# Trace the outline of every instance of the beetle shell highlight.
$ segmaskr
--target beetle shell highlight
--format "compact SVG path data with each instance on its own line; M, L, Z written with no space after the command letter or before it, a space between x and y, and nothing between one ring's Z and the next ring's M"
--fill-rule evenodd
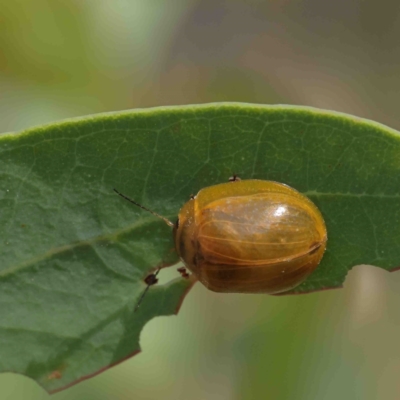
M265 293L272 294L287 291L299 285L319 264L326 248L327 234L325 224L321 214L317 208L308 198L289 186L272 181L252 180L242 180L208 187L199 191L198 195L184 205L180 211L174 234L176 249L185 266L209 289L216 292L237 293Z

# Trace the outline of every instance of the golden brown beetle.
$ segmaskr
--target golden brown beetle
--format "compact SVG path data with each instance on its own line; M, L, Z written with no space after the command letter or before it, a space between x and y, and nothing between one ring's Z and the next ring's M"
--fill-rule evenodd
M177 222L174 226L173 233L177 252L186 267L210 290L229 293L278 293L290 290L300 284L319 264L326 248L327 234L325 224L321 214L317 208L308 198L289 186L272 181L254 180L240 180L234 177L233 182L224 183L202 189L181 208ZM166 221L170 226L174 224L153 212Z
M317 207L305 196L286 185L272 181L252 180L242 180L232 183L224 183L202 189L194 199L190 200L182 207L174 232L176 249L185 266L209 289L217 292L266 293L272 294L289 290L300 284L317 266L320 262L326 247L327 235L324 221Z

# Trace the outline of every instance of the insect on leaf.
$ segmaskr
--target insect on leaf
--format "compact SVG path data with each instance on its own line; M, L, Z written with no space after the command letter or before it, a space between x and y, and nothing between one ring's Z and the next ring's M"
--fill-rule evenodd
M2 230L0 274L0 371L13 371L33 378L48 391L56 391L114 365L139 351L139 334L146 322L156 316L174 314L194 281L179 277L168 284L152 286L138 311L134 312L135 304L145 288L144 278L158 266L175 264L178 260L170 228L163 221L125 201L114 192L114 188L174 222L181 206L201 188L226 181L235 173L243 179L262 179L286 183L309 197L320 210L326 223L328 235L327 249L320 265L304 283L291 292L302 293L341 286L349 270L357 264L371 264L390 271L400 266L400 137L398 132L376 123L337 113L291 106L267 106L222 103L208 105L137 110L92 116L39 127L19 133L0 135L0 226Z

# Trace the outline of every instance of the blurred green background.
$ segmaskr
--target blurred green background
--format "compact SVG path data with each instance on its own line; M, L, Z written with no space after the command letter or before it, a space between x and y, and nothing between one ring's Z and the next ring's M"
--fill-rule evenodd
M93 113L142 107L224 101L296 104L332 109L372 119L399 129L400 71L400 6L396 0L351 0L228 0L118 0L108 1L82 0L0 0L0 132L15 131L55 120ZM359 266L350 273L343 289L300 296L229 295L212 293L197 284L186 299L178 317L156 318L143 330L141 354L95 377L54 396L55 400L196 399L294 399L298 400L377 399L400 399L400 311L400 273L391 274L369 266ZM48 394L27 378L8 373L0 375L0 400L44 400ZM163 271L163 282L176 276L176 270Z

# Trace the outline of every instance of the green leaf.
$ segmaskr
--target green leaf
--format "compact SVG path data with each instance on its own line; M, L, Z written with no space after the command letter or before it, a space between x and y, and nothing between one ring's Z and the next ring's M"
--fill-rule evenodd
M137 312L133 309L146 286L143 280L155 267L178 262L170 229L163 221L123 200L113 192L113 187L167 218L174 220L185 201L203 187L226 181L234 173L245 179L252 178L273 180L285 183L308 195L321 210L328 228L328 247L321 264L308 280L291 292L300 293L341 286L349 269L358 264L372 264L391 271L400 265L400 138L397 132L381 125L341 114L300 107L222 104L151 109L99 115L53 124L16 134L0 135L0 225L2 230L0 276L0 371L14 371L33 378L49 391L56 391L108 367L140 351L139 334L145 323L155 316L174 313L194 281L178 278L166 285L153 286Z

